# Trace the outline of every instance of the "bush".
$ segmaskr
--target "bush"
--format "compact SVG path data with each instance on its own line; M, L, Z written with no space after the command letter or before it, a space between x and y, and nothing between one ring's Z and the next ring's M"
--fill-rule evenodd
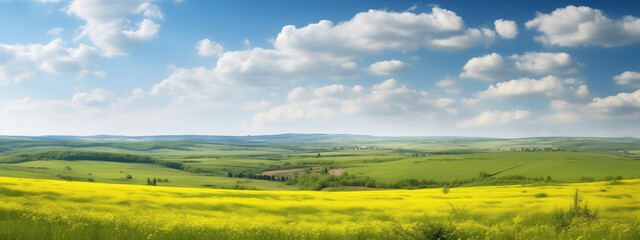
M400 227L395 227L395 235L402 236L402 239L421 239L436 240L459 239L455 236L454 232L457 226L449 222L432 221L428 218L424 216L424 219L411 227L405 230Z
M133 179L133 177L132 176L128 174L126 177L126 179Z
M581 220L587 222L597 219L598 215L597 210L593 210L588 208L587 204L581 205L582 199L579 195L578 189L577 188L573 199L573 203L567 211L560 209L556 209L554 212L554 221L556 228L558 231L569 228L575 220Z
M442 190L443 194L448 194L450 190L448 185L444 185L446 186L443 186Z
M536 198L544 198L549 196L545 193L538 193L533 196Z

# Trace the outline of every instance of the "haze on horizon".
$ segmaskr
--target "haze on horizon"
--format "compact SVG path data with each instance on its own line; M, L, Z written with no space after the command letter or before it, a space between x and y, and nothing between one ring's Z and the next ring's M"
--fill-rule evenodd
M160 135L255 135L293 133L362 134L380 136L472 136L495 137L585 136L640 137L640 21L640 2L537 1L532 3L498 1L494 3L437 1L436 5L411 1L287 1L95 0L0 0L0 19L4 24L0 31L0 135L116 135L137 136Z

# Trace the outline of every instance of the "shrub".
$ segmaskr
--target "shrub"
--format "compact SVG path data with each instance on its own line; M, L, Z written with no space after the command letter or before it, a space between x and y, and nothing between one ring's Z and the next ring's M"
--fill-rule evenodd
M581 205L582 199L579 195L578 189L577 188L573 199L573 203L567 211L560 209L556 209L554 212L554 222L557 230L559 231L570 227L574 220L581 220L587 222L597 219L598 215L597 210L593 210L588 207L587 204Z
M533 196L536 198L544 198L549 196L545 193L538 193Z
M443 194L448 194L450 190L448 185L444 185L446 186L443 186L442 190Z
M432 221L428 218L424 216L424 219L408 229L404 229L400 227L396 227L394 230L396 235L400 236L404 239L420 239L437 240L458 239L454 233L457 226L452 224L449 222Z

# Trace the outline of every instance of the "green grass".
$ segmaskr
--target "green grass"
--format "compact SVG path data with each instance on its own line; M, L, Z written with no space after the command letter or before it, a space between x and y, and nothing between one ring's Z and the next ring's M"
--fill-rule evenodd
M436 155L425 157L406 158L401 160L369 164L357 164L344 170L350 174L358 174L373 177L385 182L394 182L401 179L413 178L420 179L445 180L462 179L476 177L481 170L489 173L493 173L526 163L526 165L506 171L495 177L510 175L522 175L528 177L542 177L551 176L553 180L566 181L579 181L581 177L591 177L600 180L608 176L615 176L620 175L626 178L640 178L640 161L632 160L603 153L563 151L559 152L511 152L483 153L452 155Z
M21 164L0 164L0 176L26 177L59 179L59 175L70 176L79 180L91 178L96 181L112 183L122 181L120 172L134 171L132 184L146 184L146 177L161 177L169 174L169 186L210 187L230 188L235 187L265 189L290 189L295 187L275 182L228 178L227 173L259 174L268 170L315 167L320 168L344 168L347 175L368 177L382 183L393 183L403 179L420 179L442 181L475 178L481 170L490 174L517 166L496 176L520 175L527 177L550 177L556 182L575 182L585 178L600 180L610 176L622 176L626 178L640 178L640 140L633 138L541 138L507 139L445 137L378 137L343 135L291 135L245 137L187 136L171 138L155 137L122 137L107 141L102 138L59 137L54 140L0 138L0 161L22 153L53 151L73 151L129 154L151 158L155 160L182 163L182 169L170 169L158 165L148 164L92 162L63 163L72 166L72 171L64 171L60 166L48 167L56 161L38 161ZM510 152L511 148L541 147L565 150L549 152ZM353 149L359 146L376 146L384 149ZM93 176L88 176L88 172L95 172ZM320 174L317 170L309 174Z
M0 164L0 175L8 177L20 177L46 179L61 179L58 175L76 178L82 182L91 177L95 182L112 183L146 185L147 176L152 179L154 178L170 179L168 182L158 182L157 184L163 186L186 187L236 188L239 186L248 189L283 190L292 190L294 188L283 183L245 179L240 179L217 176L207 176L164 167L152 164L107 162L95 161L71 161L51 160L49 161L33 161L14 164ZM131 175L134 179L126 179L126 175ZM69 166L71 170L65 168Z

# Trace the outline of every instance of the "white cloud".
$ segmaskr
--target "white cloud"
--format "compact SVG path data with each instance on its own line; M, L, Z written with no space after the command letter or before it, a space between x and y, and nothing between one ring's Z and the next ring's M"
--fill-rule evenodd
M53 28L48 31L47 30L47 34L52 35L58 35L64 31L64 29L62 28Z
M380 10L371 10L359 13L350 20L336 25L326 20L300 28L290 25L284 27L274 42L276 49L329 55L335 58L356 56L377 53L388 50L414 50L420 48L449 49L457 49L492 43L495 37L495 33L489 29L467 28L461 18L451 11L435 7L431 13L389 12Z
M446 90L445 88L445 93L451 94L455 94L455 95L463 93L461 92L463 91L459 88L447 88Z
M496 53L491 53L493 54L488 54L481 57L475 57L471 59L464 65L463 70L464 70L460 75L460 77L467 78L473 78L487 80L492 80L500 78L507 76L512 74L510 69L507 67L505 62L501 55Z
M285 26L273 41L274 49L256 48L240 51L225 52L218 60L215 72L219 78L225 81L235 81L250 85L265 86L276 86L289 84L304 79L320 77L338 78L353 78L358 76L358 66L354 59L362 56L376 54L386 51L409 51L421 48L442 49L458 49L493 43L496 34L489 29L467 28L462 19L453 12L435 7L431 13L391 12L376 10L358 13L350 20L334 25L331 21L325 20L299 28L291 25ZM370 66L373 74L391 74L408 69L408 64L391 61Z
M257 113L253 118L253 125L259 127L271 122L277 122L298 119L321 118L339 116L391 116L415 112L422 112L429 108L426 102L432 101L427 98L427 92L413 90L401 85L395 79L390 79L367 88L358 85L351 87L340 85L332 85L316 88L296 88L288 94L288 104L273 107L267 111ZM448 107L454 100L449 99L439 99L442 107Z
M576 122L582 120L584 120L584 118L581 114L574 112L555 112L555 113L548 115L542 117L542 120L553 123L561 123Z
M115 94L104 89L99 88L94 90L90 92L84 92L76 93L72 98L72 103L83 105L97 106L104 105L108 105L113 102Z
M306 55L301 53L259 48L254 48L249 50L226 52L223 56L218 59L217 65L214 71L220 78L226 81L237 82L250 85L263 86L276 86L294 82L302 79L314 77L347 78L358 76L358 71L357 64L352 61L342 61L321 56Z
M219 81L215 78L215 74L211 71L202 67L188 69L180 68L174 69L173 73L170 76L159 83L154 85L149 94L153 96L168 96L173 97L175 102L184 102L190 100L201 100L208 99L213 96L219 95L226 90L226 87Z
M573 60L569 54L562 52L558 53L536 52L528 52L523 55L514 55L510 58L515 60L515 65L518 70L539 74L566 74L578 72L579 63Z
M244 110L257 111L265 110L271 106L271 104L269 101L263 100L259 100L261 101L251 101L244 104L243 107Z
M251 45L251 43L249 39L245 39L242 41L243 45L247 46L247 47Z
M88 70L84 69L83 69L79 71L76 76L76 80L81 80L83 79L90 74L98 78L104 79L106 76L106 72L104 71L94 71L92 72Z
M446 78L435 83L436 86L441 88L445 88L445 93L449 94L453 94L456 95L461 93L463 91L459 88L452 88L456 83L457 82L456 80L449 77Z
M108 125L109 120L105 120L106 116L113 110L113 104L116 100L114 94L104 89L95 89L88 92L81 92L74 95L72 99L68 100L50 100L27 97L16 100L0 102L0 112L3 116L0 120L0 132L7 134L26 134L31 135L54 134L79 134L86 135L86 131L93 132L103 127L106 122Z
M82 44L75 48L67 48L62 40L58 38L53 40L45 45L40 44L20 45L19 44L13 45L0 44L0 83L19 82L26 78L34 76L37 72L54 73L71 73L83 71L87 64L99 56L98 50L94 47L87 46Z
M440 108L445 108L449 107L455 103L456 101L455 99L447 98L438 98L435 102L435 104L434 105Z
M489 111L484 112L475 117L465 121L459 122L458 125L460 127L467 127L488 126L500 124L507 124L521 122L525 121L531 117L531 112L524 110L517 110L511 112Z
M104 71L93 71L93 73L92 71L93 75L99 78L103 78L102 79L106 77L106 72Z
M515 38L518 34L518 28L515 22L510 20L507 20L499 19L494 21L495 28L497 33L499 34L501 38L510 39L511 39Z
M558 97L576 96L579 97L585 96L589 94L586 85L566 85L563 80L555 76L549 75L538 80L534 79L524 78L502 82L490 86L487 90L477 93L476 95L481 98L498 98L522 96L533 96Z
M625 85L640 86L640 73L631 71L626 71L621 74L616 76L613 78L616 84L621 85Z
M640 90L636 90L635 92L631 93L620 93L614 96L610 96L603 98L596 97L586 106L586 110L589 111L607 115L607 117L632 116L640 117Z
M217 55L219 58L224 52L222 46L218 43L212 41L208 39L204 39L200 41L196 47L197 51L198 49L198 55L208 57L213 55Z
M538 13L535 19L526 22L525 26L530 29L535 29L543 34L534 39L547 45L570 46L584 46L591 45L607 47L619 46L629 44L640 41L640 19L633 16L626 16L620 19L611 19L604 15L600 10L582 6L578 7L570 5L564 8L559 8L548 14Z
M398 60L391 60L387 61L382 61L371 64L367 70L370 74L377 75L392 75L404 73L410 71L412 67L408 64Z
M572 103L561 100L553 100L549 106L554 113L546 116L542 119L552 122L573 122L582 121L590 119L640 119L640 90L636 90L635 92L629 93L620 93L616 95L602 98L598 97L594 98L589 102L585 104L577 103Z
M443 88L449 87L453 86L456 82L456 80L449 78L447 78L440 81L436 82L436 86Z
M65 9L66 13L70 15L74 15L86 21L86 24L81 27L81 33L76 39L78 40L86 36L98 47L104 51L103 55L109 57L126 54L127 50L153 38L157 35L160 25L150 19L157 19L161 20L163 16L159 9L156 5L151 4L154 0L73 0ZM144 19L131 27L129 16L142 15Z
M520 74L525 74L527 73L540 75L549 74L568 74L577 72L581 64L573 59L569 54L561 52L559 53L535 52L527 52L522 55L514 54L505 60L500 54L494 53L470 59L464 66L460 77L469 78L473 78L485 80L494 80L508 78Z
M462 98L464 99L459 100L463 103L468 106L472 106L477 105L480 101L479 99L471 98Z

